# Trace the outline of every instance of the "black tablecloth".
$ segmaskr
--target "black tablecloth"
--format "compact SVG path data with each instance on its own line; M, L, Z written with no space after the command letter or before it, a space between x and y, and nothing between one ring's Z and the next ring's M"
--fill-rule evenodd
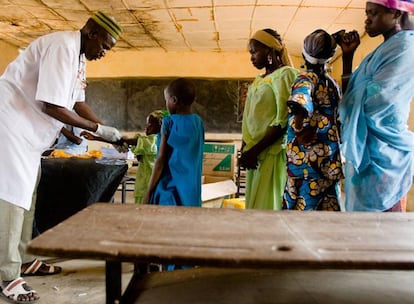
M101 159L82 159L72 158L68 159L50 158L42 159L41 166L41 178L37 190L37 198L35 216L35 223L37 231L41 233L59 223L84 208L96 202L110 202L128 168L127 164L124 160Z

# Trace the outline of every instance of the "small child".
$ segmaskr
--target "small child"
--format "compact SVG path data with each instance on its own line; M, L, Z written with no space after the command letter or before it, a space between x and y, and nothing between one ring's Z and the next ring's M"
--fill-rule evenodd
M61 149L70 154L77 155L85 154L88 150L87 141L85 138L82 138L81 134L84 130L80 128L74 127L70 125L66 125L61 129L61 133L58 138L57 143L53 147L53 149Z
M147 117L146 135L138 135L134 143L136 145L131 151L136 155L138 162L138 166L136 174L136 178L134 191L135 203L141 204L147 188L152 172L156 158L159 139L159 134L161 129L162 117L164 116L164 112L160 110L151 112Z
M163 116L168 115L167 111L157 110L150 113L147 117L147 121L145 135L138 135L131 138L122 137L120 142L123 145L116 148L123 152L127 147L132 146L131 151L137 156L138 165L134 190L135 203L141 204L149 181L157 154L157 150L159 145L159 136ZM89 132L84 131L80 134L89 140L94 140L108 142L102 138L96 136Z
M162 123L160 145L155 163L145 197L142 203L147 203L159 205L188 206L196 206L201 207L201 184L204 138L204 126L201 117L196 114L191 113L191 107L195 97L195 87L188 79L180 78L172 81L165 89L164 94L167 108L171 116L164 117Z

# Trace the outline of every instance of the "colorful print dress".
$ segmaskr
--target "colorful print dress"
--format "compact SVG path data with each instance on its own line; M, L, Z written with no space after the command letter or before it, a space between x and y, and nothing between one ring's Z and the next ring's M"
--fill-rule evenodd
M284 197L284 209L307 210L323 210L340 211L340 191L339 182L343 176L339 148L339 126L337 116L338 103L340 99L340 91L338 85L327 75L322 80L315 72L309 71L300 74L293 85L291 95L288 102L289 113L288 128L287 161L287 180ZM306 114L301 129L296 128L294 121L295 115L300 111ZM308 138L313 138L308 145L299 144L297 135L302 133L311 134Z

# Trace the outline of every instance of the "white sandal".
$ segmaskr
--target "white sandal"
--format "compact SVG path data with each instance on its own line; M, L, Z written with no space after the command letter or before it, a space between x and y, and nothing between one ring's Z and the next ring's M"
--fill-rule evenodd
M40 299L38 296L37 299L25 301L26 300L18 300L19 296L22 295L26 295L32 294L32 298L33 297L38 294L37 293L37 292L27 285L27 284L23 278L20 277L8 283L5 287L3 287L0 294L4 300L8 301L9 303L26 304L37 303Z

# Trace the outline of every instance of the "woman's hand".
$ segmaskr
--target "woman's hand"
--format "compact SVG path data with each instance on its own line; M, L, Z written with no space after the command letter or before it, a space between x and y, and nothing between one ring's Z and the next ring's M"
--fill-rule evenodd
M250 150L241 153L241 155L239 159L239 164L243 167L247 169L257 169L258 163L257 155L254 151L254 149L250 149Z
M345 56L349 54L353 54L358 47L360 43L360 37L357 31L353 31L347 32L343 31L338 33L337 38L336 40L338 45L340 46L342 50L343 56Z
M308 129L305 129L301 131L296 133L296 142L301 145L306 146L308 146L316 142L317 140L317 138L316 129L312 128Z

